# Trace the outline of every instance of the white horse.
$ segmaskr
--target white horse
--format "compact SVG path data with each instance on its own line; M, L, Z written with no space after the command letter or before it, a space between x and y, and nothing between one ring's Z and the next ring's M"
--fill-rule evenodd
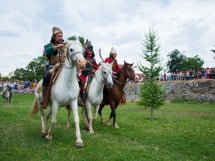
M112 64L101 62L97 70L96 71L89 88L87 99L85 101L85 105L87 106L82 106L82 115L84 119L85 123L85 127L88 128L90 133L94 133L92 126L92 123L97 117L99 106L103 98L103 90L105 85L109 88L111 88L113 86L112 73ZM70 111L68 111L67 123L67 127L71 126L69 125L68 125L70 121ZM94 117L92 120L92 114L91 109L92 105L94 108ZM86 111L87 113L88 118L86 118Z
M10 104L12 95L11 91L11 87L5 86L3 88L3 98L5 99L6 103Z
M35 92L35 96L36 96L32 110L31 114L37 114L35 113L39 110L42 123L42 135L46 137L48 139L52 139L52 135L51 132L53 128L57 121L56 118L57 112L59 107L68 105L73 111L76 133L76 145L77 147L81 147L83 146L83 142L81 138L78 110L78 103L77 101L79 93L79 85L77 79L77 68L79 67L83 67L86 63L85 58L84 60L83 53L84 49L79 41L68 41L66 45L67 55L64 66L55 83L53 84L51 88L50 99L50 105L51 105L45 119L44 116L43 108L42 108L40 103L42 98L41 99L42 93L41 87L42 85L42 81L39 82L36 88ZM47 130L47 123L49 118L52 113L51 125L48 131Z

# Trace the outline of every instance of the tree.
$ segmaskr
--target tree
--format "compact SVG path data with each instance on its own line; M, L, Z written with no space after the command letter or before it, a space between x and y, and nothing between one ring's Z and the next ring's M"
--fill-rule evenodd
M168 56L170 58L167 63L167 67L169 70L169 72L174 73L174 72L177 73L182 71L183 72L187 71L188 69L192 69L196 71L201 70L204 63L204 61L197 55L193 57L187 57L181 52L177 49L173 50Z
M151 120L155 119L154 118L154 109L158 108L163 105L165 100L164 96L165 92L162 87L159 84L158 86L158 82L157 78L162 70L161 63L159 57L159 45L157 45L157 41L158 39L156 33L152 30L151 30L145 35L145 39L143 42L143 55L140 56L149 64L147 65L143 65L143 63L138 64L138 69L148 78L143 84L141 88L140 95L140 104L145 106L146 107L150 107L151 111Z
M26 75L27 71L23 68L19 68L15 70L14 75L14 77L13 75L11 79L23 80L27 80L27 73Z
M27 65L26 70L28 71L27 76L28 74L28 80L32 82L36 80L40 80L43 76L45 68L45 66L46 66L48 62L47 63L47 58L46 58L42 56L38 56L40 57L35 58Z
M41 56L40 56L36 58L35 58L29 63L25 69L24 68L16 69L14 73L13 79L24 80L28 80L32 82L36 80L37 80L37 81L41 79L44 73L45 67L45 66L47 63L47 59L45 57Z
M170 58L167 63L167 67L169 70L169 72L174 73L174 72L176 73L182 71L183 65L183 63L186 58L178 49L173 50L170 54L166 55Z
M191 57L186 57L186 60L185 58L182 64L182 70L180 71L184 71L183 72L189 69L191 69L197 71L201 70L204 63L204 61L196 55L197 56Z

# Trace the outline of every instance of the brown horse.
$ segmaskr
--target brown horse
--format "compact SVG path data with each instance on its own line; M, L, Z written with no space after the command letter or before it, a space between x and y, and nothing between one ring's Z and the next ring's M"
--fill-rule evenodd
M114 80L114 84L113 88L109 90L106 88L104 88L103 95L103 99L101 103L98 111L101 118L101 123L104 123L104 119L102 115L102 110L105 105L110 105L111 109L111 112L109 118L109 123L111 120L113 116L113 124L114 128L119 128L116 121L116 110L122 99L125 94L123 90L124 87L126 83L127 79L134 80L135 78L135 76L133 68L132 69L133 64L126 63L124 60L124 64L120 70L116 79L112 79Z

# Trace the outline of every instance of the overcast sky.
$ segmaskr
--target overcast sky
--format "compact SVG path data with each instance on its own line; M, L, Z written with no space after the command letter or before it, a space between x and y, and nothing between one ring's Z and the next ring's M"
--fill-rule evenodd
M30 61L42 55L43 46L50 41L53 26L58 26L64 31L64 40L73 35L82 36L89 39L92 43L94 47L97 61L101 61L98 55L99 48L101 48L103 57L107 57L112 46L118 53L117 58L120 64L125 60L130 63L139 63L142 50L142 44L145 35L151 27L157 34L159 38L158 43L160 46L161 57L163 66L167 60L167 54L176 49L184 52L185 56L192 57L197 55L205 61L204 67L215 67L214 55L210 50L215 48L215 0L136 0L60 0L52 0L48 1L40 0L8 0L1 3L0 10L0 45L1 49L0 64L0 74L5 75L18 68L25 68Z

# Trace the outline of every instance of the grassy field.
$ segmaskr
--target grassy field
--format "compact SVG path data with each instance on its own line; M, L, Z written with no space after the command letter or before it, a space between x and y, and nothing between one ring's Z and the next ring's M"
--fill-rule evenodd
M53 140L49 141L42 138L40 133L41 129L41 122L38 115L32 117L29 114L34 96L32 95L22 94L20 95L14 95L10 106L6 105L1 98L0 101L0 160L3 161L57 161L67 161L71 160L84 161L134 161L138 160L145 161L205 161L215 161L215 104L189 104L177 103L179 104L168 103L160 109L155 111L155 120L150 122L150 111L131 102L120 106L117 111L117 118L120 129L113 129L112 126L101 125L98 118L94 125L95 134L90 134L85 130L82 118L80 116L81 130L82 138L84 142L84 148L75 148L75 133L74 129L73 118L72 119L72 128L66 128L66 110L62 108L58 111L58 121L53 133ZM109 107L105 107L103 112L106 119L107 119L110 111Z

